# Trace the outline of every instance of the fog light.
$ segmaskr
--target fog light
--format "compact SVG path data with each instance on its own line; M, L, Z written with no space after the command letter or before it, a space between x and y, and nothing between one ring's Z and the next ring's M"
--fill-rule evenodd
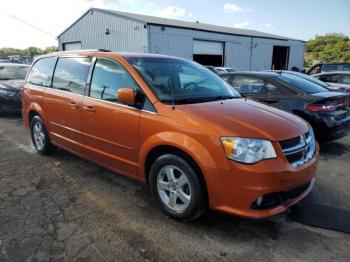
M261 205L263 201L263 197L259 197L256 201L258 207L259 206Z

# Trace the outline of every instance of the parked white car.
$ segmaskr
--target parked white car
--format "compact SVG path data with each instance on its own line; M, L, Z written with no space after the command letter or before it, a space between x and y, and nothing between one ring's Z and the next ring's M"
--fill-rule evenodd
M350 71L339 71L335 72L325 72L313 75L312 76L328 84L329 86L328 88L333 90L338 91L349 93L350 93Z

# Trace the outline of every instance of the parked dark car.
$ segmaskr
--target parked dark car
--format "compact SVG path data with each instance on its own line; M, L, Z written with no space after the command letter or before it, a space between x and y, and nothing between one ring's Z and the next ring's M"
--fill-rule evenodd
M350 93L350 71L341 71L337 72L329 72L321 73L311 76L322 81L326 83L330 89L334 89L334 90L343 92Z
M350 93L350 73L349 71L339 72L327 73L323 73L311 76L300 72L290 71L282 71L283 73L295 75L319 85L331 91ZM278 71L272 71L275 72L280 72Z
M340 63L324 64L320 63L313 66L306 72L308 75L312 75L324 72L328 72L345 71L350 71L350 64L348 63Z
M225 80L245 97L262 102L295 114L306 120L312 125L315 130L316 136L319 141L327 141L340 138L346 136L350 130L350 114L349 95L343 93L330 91L317 84L294 75L281 72L241 72L220 75Z
M25 77L29 66L24 64L0 63L0 113L17 113L21 112L21 108L22 104L21 99L22 89L24 82Z

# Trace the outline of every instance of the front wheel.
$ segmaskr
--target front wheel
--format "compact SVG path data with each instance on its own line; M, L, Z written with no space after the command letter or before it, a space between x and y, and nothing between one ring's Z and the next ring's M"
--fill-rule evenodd
M179 156L170 154L166 154L156 159L151 168L149 178L150 188L153 196L158 202L164 213L175 219L190 221L199 217L206 210L205 199L205 191L199 176L188 162Z
M55 147L51 144L49 136L45 126L44 123L40 117L41 116L34 116L31 121L31 136L33 144L35 148L40 154L44 155L48 155L52 153L54 151Z

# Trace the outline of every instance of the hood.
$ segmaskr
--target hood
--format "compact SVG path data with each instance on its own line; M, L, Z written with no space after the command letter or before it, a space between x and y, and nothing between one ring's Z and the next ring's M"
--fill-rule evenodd
M10 89L16 89L17 91L21 91L22 88L24 84L24 80L2 80L1 79L0 84L3 88Z
M222 136L233 136L249 138L256 138L267 139L273 141L280 141L302 135L308 131L308 124L302 119L294 115L266 105L253 101L240 98L236 99L186 105L180 105L176 106L176 111L181 111L194 121L195 120L204 128L209 126L211 130L215 130L217 135Z

